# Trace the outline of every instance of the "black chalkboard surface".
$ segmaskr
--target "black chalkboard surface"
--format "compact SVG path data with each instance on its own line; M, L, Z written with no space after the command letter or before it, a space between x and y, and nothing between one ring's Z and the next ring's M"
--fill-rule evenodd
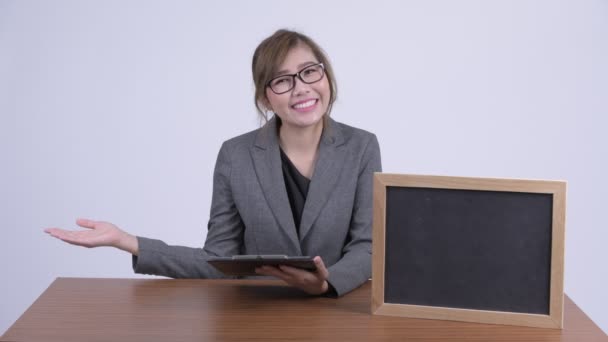
M398 187L388 187L387 194L386 223L386 253L385 292L385 302L499 311L549 314L551 225L552 196L548 194Z
M563 302L563 252L565 197L565 182L403 175L376 174L374 193L374 263L372 312L426 318L450 319L492 323L524 325L560 328Z

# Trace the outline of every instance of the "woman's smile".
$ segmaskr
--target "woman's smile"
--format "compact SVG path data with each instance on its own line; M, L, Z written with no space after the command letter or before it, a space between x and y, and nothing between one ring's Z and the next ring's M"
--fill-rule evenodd
M309 99L301 101L300 101L291 106L291 108L292 108L299 112L308 112L315 109L318 101L318 99Z

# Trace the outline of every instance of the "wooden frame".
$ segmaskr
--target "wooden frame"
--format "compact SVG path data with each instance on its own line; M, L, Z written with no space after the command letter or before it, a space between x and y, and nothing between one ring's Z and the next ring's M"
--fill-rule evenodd
M564 294L563 290L566 192L566 183L561 181L525 180L409 175L376 173L374 177L373 208L373 219L372 295L371 308L372 314L421 318L526 326L561 329L563 325ZM549 315L441 307L404 304L385 303L385 265L386 221L386 187L404 187L517 192L550 194L553 196L552 227L550 264Z

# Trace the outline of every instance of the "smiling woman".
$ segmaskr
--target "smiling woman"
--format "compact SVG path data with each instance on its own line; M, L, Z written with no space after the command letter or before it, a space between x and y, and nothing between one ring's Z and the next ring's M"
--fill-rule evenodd
M279 30L260 44L254 53L252 65L256 106L266 122L263 127L224 142L219 152L214 173L212 202L207 238L203 248L170 246L159 240L133 236L110 223L80 219L76 223L88 230L72 231L49 227L46 232L68 243L87 247L110 246L132 253L134 272L181 278L213 278L226 277L206 262L210 257L244 255L269 255L314 256L316 271L311 271L285 266L262 266L255 271L260 275L276 277L310 294L340 296L359 286L371 276L372 175L381 170L379 144L374 134L336 122L328 117L337 95L337 88L330 62L323 51L312 39L298 32Z
M323 75L322 65L316 61L311 49L301 44L291 49L281 66L282 74L296 72L292 75L281 75L270 81L266 91L266 103L269 109L278 115L281 120L285 130L300 129L306 129L312 126L322 127L323 123L321 119L327 111L330 98L329 82ZM311 82L305 82L301 72L305 72L306 77Z

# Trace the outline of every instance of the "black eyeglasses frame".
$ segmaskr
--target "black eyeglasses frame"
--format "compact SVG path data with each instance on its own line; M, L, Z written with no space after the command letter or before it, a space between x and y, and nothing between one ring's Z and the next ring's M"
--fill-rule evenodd
M303 68L295 74L286 74L277 76L273 78L267 82L266 86L270 88L273 93L280 95L288 92L292 90L295 86L295 79L296 77L304 83L307 84L312 84L320 81L324 78L325 74L325 67L323 63L317 63L309 65ZM312 82L308 82L303 79L301 75L302 72L313 66L321 66L322 76L317 80ZM288 90L281 92L277 92L272 88L271 83L275 80L279 78L287 77L288 76L292 77L292 86Z

